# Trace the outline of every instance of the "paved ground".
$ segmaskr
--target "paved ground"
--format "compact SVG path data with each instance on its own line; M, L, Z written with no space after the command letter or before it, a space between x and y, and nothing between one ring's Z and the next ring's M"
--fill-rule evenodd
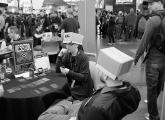
M141 59L136 66L132 65L132 67L129 73L128 73L124 75L119 77L130 82L137 87L138 87L139 90L141 94L141 98L142 98L139 106L136 112L133 113L125 117L123 120L145 120L144 115L147 111L147 104L143 102L146 98L146 91L145 74L145 70L142 66L141 68ZM137 41L133 40L135 41L123 42L118 42L116 43L118 44L114 45L120 49L133 57L134 57L138 46L140 41ZM111 46L107 44L107 39L103 39L102 41L101 39L101 48L109 47ZM160 111L161 108L162 94L161 94L158 100L158 105Z

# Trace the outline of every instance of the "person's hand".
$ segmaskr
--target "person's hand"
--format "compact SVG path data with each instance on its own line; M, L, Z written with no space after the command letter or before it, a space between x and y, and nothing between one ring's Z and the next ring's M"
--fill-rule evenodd
M69 70L68 68L60 67L61 73L66 74L64 75L68 74Z
M63 54L67 53L67 49L63 48L62 48L59 54L57 55L61 57L62 55L63 57Z
M13 51L12 50L12 45L8 45L10 46L7 46L7 50Z

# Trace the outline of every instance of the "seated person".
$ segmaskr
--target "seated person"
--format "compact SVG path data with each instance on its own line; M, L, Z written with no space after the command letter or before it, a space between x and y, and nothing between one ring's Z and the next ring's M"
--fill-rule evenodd
M93 82L91 78L89 67L89 59L87 55L86 56L82 50L83 49L79 49L79 45L82 45L83 38L85 38L81 35L76 33L69 32L71 33L65 33L65 37L63 42L66 46L66 49L63 48L59 53L57 57L56 64L56 72L60 72L66 75L68 79L68 82L71 87L71 96L74 98L72 99L82 100L90 96L92 96L91 95L93 91ZM79 37L77 40L77 36Z
M38 120L120 120L126 116L127 115L135 111L138 107L141 97L139 91L128 82L123 81L118 79L117 77L112 79L109 75L113 73L107 72L105 73L103 69L100 68L102 67L97 67L96 73L97 72L98 73L100 77L100 82L101 80L104 84L103 88L99 88L99 89L95 91L91 97L87 98L81 102L71 103L70 101L64 100L53 105L49 108L42 114L39 116ZM102 62L106 62L106 60L104 61Z
M37 23L39 24L36 24L35 29L33 32L33 44L34 50L41 50L42 48L42 42L41 44L43 35L42 33L42 29L43 25L41 23Z
M8 39L10 39L10 42L9 40L7 41L8 40L3 40L1 46L1 50L8 49L8 50L12 50L12 43L13 41L17 41L21 39L20 34L20 32L16 26L10 26L8 29Z
M1 48L2 46L1 50L5 50L5 49L10 51L14 50L12 48L12 46L13 41L18 41L23 39L20 37L20 33L19 29L15 26L10 26L7 31L8 33L8 39L3 40L2 43L2 44ZM12 60L13 61L11 57L10 60ZM1 59L0 64L2 61Z

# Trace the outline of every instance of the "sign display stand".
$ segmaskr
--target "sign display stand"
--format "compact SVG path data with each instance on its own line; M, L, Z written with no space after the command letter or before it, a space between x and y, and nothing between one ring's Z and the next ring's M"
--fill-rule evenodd
M34 64L33 49L33 41L29 40L20 40L22 41L17 41L13 42L12 47L13 47L14 63L15 74L19 74L23 73L30 70L28 69L30 68L34 68Z

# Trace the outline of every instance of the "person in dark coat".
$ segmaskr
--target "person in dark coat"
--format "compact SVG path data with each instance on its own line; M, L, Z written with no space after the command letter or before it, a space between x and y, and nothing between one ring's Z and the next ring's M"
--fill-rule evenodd
M89 59L87 55L86 56L82 50L83 49L79 49L79 45L82 45L82 39L83 39L82 35L75 33L69 32L71 33L64 33L64 39L63 43L66 44L66 49L63 48L59 53L56 62L56 72L61 72L67 76L69 85L70 85L71 89L71 95L73 98L74 99L82 100L88 97L92 94L93 90L93 83L90 75L89 66ZM65 40L68 36L71 37L71 41L70 39L69 42L66 40ZM73 38L74 36L74 35L80 37L80 40L77 40L77 38ZM72 36L73 34L73 37L70 36Z
M114 16L110 16L110 18L108 22L108 29L107 30L109 41L110 44L115 43L114 35L115 27L115 17Z

